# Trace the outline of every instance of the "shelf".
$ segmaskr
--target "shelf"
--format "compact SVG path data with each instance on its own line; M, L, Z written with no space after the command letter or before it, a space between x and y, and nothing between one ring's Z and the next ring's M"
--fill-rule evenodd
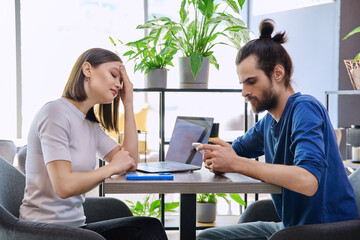
M203 229L211 227L215 227L226 226L237 224L240 216L238 215L217 215L216 217L216 221L212 223L201 223L197 222L196 227L198 229ZM168 230L178 230L179 228L180 216L178 215L166 215L165 225L165 229Z
M325 94L330 94L345 95L360 95L360 90L337 90L335 91L325 91Z
M337 90L333 91L325 91L325 96L326 110L329 111L329 96L330 94L343 95L360 95L360 90Z
M166 89L160 88L136 88L135 87L134 92L242 92L242 89L186 89L168 88L164 88Z

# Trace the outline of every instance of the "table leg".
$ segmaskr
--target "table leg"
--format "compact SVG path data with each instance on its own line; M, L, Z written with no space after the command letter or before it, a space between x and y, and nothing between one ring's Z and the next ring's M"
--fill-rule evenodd
M189 240L196 239L196 194L181 194L180 201L180 239L183 240Z

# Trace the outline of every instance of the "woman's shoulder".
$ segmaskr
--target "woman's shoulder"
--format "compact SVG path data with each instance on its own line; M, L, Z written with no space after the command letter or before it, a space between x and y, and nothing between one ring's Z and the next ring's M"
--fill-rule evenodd
M63 118L67 116L69 111L67 107L62 101L62 99L58 99L48 102L40 109L38 114L40 118L46 117L47 118Z
M61 112L65 110L66 110L66 106L61 102L61 99L55 99L57 100L50 101L44 104L42 108L41 108L39 112L42 113L56 113Z

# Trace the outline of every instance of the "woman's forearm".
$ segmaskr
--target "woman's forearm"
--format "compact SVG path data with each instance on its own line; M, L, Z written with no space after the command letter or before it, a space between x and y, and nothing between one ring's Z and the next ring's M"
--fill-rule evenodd
M58 196L62 198L66 198L83 194L93 189L101 183L105 178L109 177L115 173L109 164L97 169L87 172L73 172L71 164L69 161L64 161L60 160L51 162L46 165L53 188L55 192Z
M129 153L132 158L137 161L138 159L138 136L136 124L134 115L133 106L131 105L126 105L128 106L124 106L124 138L123 145L122 145Z

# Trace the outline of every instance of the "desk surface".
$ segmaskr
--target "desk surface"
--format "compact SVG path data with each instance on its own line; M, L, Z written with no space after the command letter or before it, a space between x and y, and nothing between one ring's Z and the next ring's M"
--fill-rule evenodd
M344 166L347 167L353 168L355 169L360 168L360 163L358 162L353 162L349 160L343 160Z
M250 178L240 174L230 173L222 175L215 175L204 168L199 171L180 173L174 173L174 180L153 180L149 181L141 180L126 180L124 175L120 175L105 179L103 186L104 194L111 193L180 193L180 240L191 240L196 238L196 193L281 193L282 189L281 187Z
M197 193L273 193L281 193L281 187L250 178L240 174L232 173L227 173L223 175L215 175L206 169L198 171L182 173L174 173L174 180L153 180L149 181L139 180L126 180L124 175L116 175L106 179L104 185L104 194L117 193Z

